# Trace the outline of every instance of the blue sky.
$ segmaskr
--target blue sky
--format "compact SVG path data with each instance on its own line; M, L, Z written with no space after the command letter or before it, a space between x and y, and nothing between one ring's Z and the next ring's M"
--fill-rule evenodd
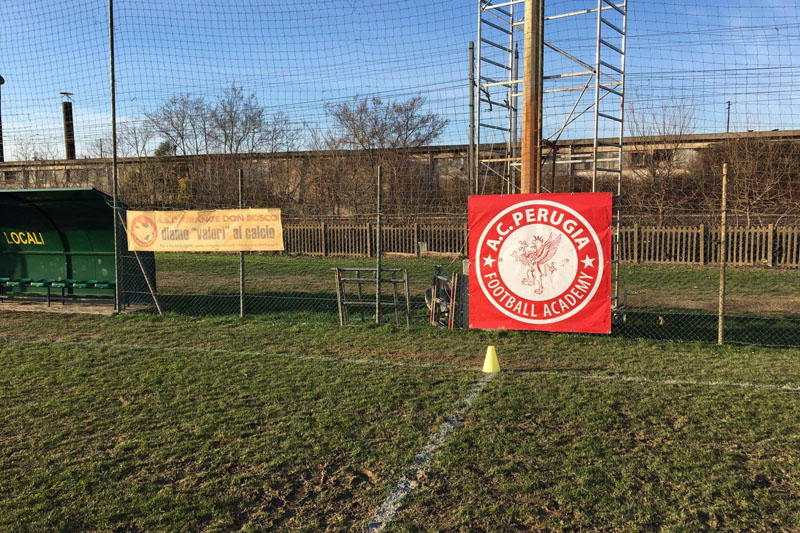
M232 83L256 94L260 102L306 128L327 128L323 104L363 95L402 98L420 93L426 96L428 108L451 120L441 143L467 142L467 45L477 37L477 1L433 0L298 0L294 1L116 0L115 5L118 114L121 122L136 122L172 95L187 93L213 100ZM632 0L629 5L628 106L644 116L675 105L691 116L696 132L721 131L725 128L725 101L732 100L732 130L800 128L800 41L800 16L791 0ZM73 91L79 154L87 153L91 144L108 133L109 99L107 8L106 0L29 0L0 3L0 73L8 82L2 87L4 140L8 160L26 145L46 146L57 157L63 157L59 91ZM594 20L590 17L546 25L546 38L591 62L594 56ZM575 93L545 100L546 127L551 134L574 103ZM593 1L552 0L545 3L548 15L593 7ZM548 52L546 74L572 68ZM592 135L585 122L578 121L566 136L585 137Z

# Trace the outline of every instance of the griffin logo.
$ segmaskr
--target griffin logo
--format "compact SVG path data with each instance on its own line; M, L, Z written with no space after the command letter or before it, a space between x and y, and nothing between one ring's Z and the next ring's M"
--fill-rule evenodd
M495 308L513 319L531 324L546 324L561 321L577 313L592 299L600 284L605 266L602 246L594 229L580 214L570 207L550 200L530 200L513 205L503 210L486 225L479 239L474 267L481 290Z
M561 239L560 233L554 240L552 231L545 243L541 236L534 236L531 240L531 245L529 246L527 241L520 241L520 247L511 254L516 260L524 265L528 268L526 275L521 281L523 285L529 285L534 287L534 293L538 295L543 293L544 289L542 279L550 273L558 272L555 263L550 261L556 253Z

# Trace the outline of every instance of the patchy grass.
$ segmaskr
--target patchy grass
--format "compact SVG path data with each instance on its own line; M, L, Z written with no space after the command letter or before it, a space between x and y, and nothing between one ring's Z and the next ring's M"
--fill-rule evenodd
M0 530L357 530L369 519L422 444L478 377L486 344L496 345L504 371L478 399L463 428L453 434L390 530L646 529L792 530L800 528L800 393L774 388L800 386L800 351L514 332L444 331L420 326L410 329L369 325L344 328L282 315L247 318L52 315L0 311ZM667 384L668 380L696 380L701 384Z
M114 346L133 345L165 350L182 348L204 350L241 351L298 356L310 356L433 364L472 369L481 368L487 344L495 345L502 358L504 368L518 370L560 370L633 374L647 377L674 378L694 377L698 379L788 384L800 383L799 350L758 347L718 346L701 343L669 343L622 338L510 331L444 330L419 325L410 329L388 325L358 324L344 328L294 316L221 317L193 318L180 316L120 315L102 317L64 314L60 315L0 312L0 337L32 342L78 341Z
M694 309L715 313L718 305L719 283L719 268L715 266L698 267L686 266L623 265L621 271L622 284L628 291L628 302L631 307L639 308ZM751 268L728 268L726 276L727 289L726 302L728 310L735 313L768 314L776 316L787 315L797 315L797 309L800 304L800 275L794 270Z
M0 344L0 406L0 530L119 530L138 531L169 530L214 531L279 529L312 531L350 528L367 519L381 497L383 489L423 443L426 433L452 408L475 375L439 369L434 376L411 369L272 358L253 353L214 353L83 345L26 345Z
M502 375L474 407L469 424L449 440L423 488L416 493L391 529L396 531L441 530L522 530L703 531L717 529L741 531L784 531L800 529L800 459L800 394L729 388L598 382L556 376Z

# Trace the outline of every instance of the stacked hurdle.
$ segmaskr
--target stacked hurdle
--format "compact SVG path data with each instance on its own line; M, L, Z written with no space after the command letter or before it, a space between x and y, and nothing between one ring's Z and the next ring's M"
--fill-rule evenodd
M451 329L462 327L458 322L458 317L461 313L462 289L461 276L454 271L451 277L444 276L442 266L437 266L435 270L430 295L428 299L429 311L429 323L437 327Z

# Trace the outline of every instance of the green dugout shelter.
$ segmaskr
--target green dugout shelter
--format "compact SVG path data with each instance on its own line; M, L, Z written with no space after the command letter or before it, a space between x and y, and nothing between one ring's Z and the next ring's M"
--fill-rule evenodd
M116 284L115 268L113 211L111 197L94 188L73 188L69 189L44 189L0 190L0 285L4 294L47 295L54 289L61 295L76 297L100 297L113 298ZM131 264L123 270L123 287L146 287L144 271L155 286L155 266L153 253L139 253L141 265L133 269ZM120 250L127 254L126 232L120 231Z

